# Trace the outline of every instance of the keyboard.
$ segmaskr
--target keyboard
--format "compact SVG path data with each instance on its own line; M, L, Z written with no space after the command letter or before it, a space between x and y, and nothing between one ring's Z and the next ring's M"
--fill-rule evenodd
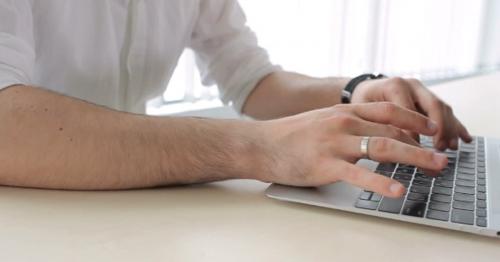
M389 198L383 197L379 194L366 190L361 193L355 204L357 208L373 210L390 213L441 221L448 221L454 223L483 227L487 227L487 190L485 148L484 137L477 137L469 144L460 142L458 150L448 150L444 152L448 157L448 165L436 178L426 176L423 171L413 166L395 163L380 163L374 172L401 182L407 189L406 195L401 198ZM421 137L421 145L426 148L432 149L432 140L428 137Z

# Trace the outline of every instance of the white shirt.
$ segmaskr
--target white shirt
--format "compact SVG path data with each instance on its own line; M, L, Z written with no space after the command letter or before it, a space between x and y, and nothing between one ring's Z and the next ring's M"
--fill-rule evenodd
M217 84L223 101L240 111L248 95L262 77L278 69L270 63L266 51L259 47L255 35L245 24L245 16L236 0L81 0L0 0L0 89L15 84L35 85L115 109L138 113L145 113L145 101L160 95L165 90L180 55L185 48L192 48L197 55L197 62L204 84Z

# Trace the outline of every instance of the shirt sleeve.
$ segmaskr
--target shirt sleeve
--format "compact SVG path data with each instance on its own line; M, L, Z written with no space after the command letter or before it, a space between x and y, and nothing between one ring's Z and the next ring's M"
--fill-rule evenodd
M0 0L0 89L16 84L24 84L28 85L32 83L32 78L34 70L35 56L33 30L33 21L30 0Z
M190 47L195 51L197 64L200 70L203 84L208 85L216 83L219 89L222 101L226 104L231 104L240 113L248 96L262 78L274 71L282 70L277 66L271 64L266 50L258 46L256 35L246 25L246 18L240 6L236 0L201 0L197 22L193 31Z

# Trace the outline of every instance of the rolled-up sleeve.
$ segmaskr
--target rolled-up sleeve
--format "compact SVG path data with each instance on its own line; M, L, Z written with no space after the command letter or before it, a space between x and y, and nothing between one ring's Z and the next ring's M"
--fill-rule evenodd
M33 22L31 6L28 0L0 0L0 89L17 84L24 84L28 85L32 83L35 59L33 28Z
M266 51L258 45L256 36L246 25L246 18L239 4L234 0L201 0L199 14L193 33L190 46L196 53L197 64L200 70L203 84L208 85L216 83L219 89L222 101L226 104L231 104L240 113L248 96L262 78L271 73L280 70L280 67L272 64Z

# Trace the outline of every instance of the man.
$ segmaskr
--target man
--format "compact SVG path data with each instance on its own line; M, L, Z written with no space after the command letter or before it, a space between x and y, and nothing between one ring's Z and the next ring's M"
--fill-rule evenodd
M255 36L245 25L244 14L235 0L179 0L159 1L137 0L80 1L64 0L31 1L27 0L0 0L0 94L0 184L27 187L88 190L133 188L204 182L236 178L246 178L299 186L317 186L342 180L390 197L399 197L406 189L399 183L353 165L359 159L365 157L378 161L403 162L436 172L447 165L446 155L421 149L415 140L416 134L433 135L436 149L457 148L458 139L471 140L470 135L453 114L450 108L414 79L390 78L363 81L356 85L348 104L341 104L341 94L350 79L342 78L319 79L283 71L270 64L266 52L258 46ZM143 116L145 101L160 94L168 82L180 54L187 47L194 49L205 83L218 83L224 101L245 114L264 121L220 120Z

